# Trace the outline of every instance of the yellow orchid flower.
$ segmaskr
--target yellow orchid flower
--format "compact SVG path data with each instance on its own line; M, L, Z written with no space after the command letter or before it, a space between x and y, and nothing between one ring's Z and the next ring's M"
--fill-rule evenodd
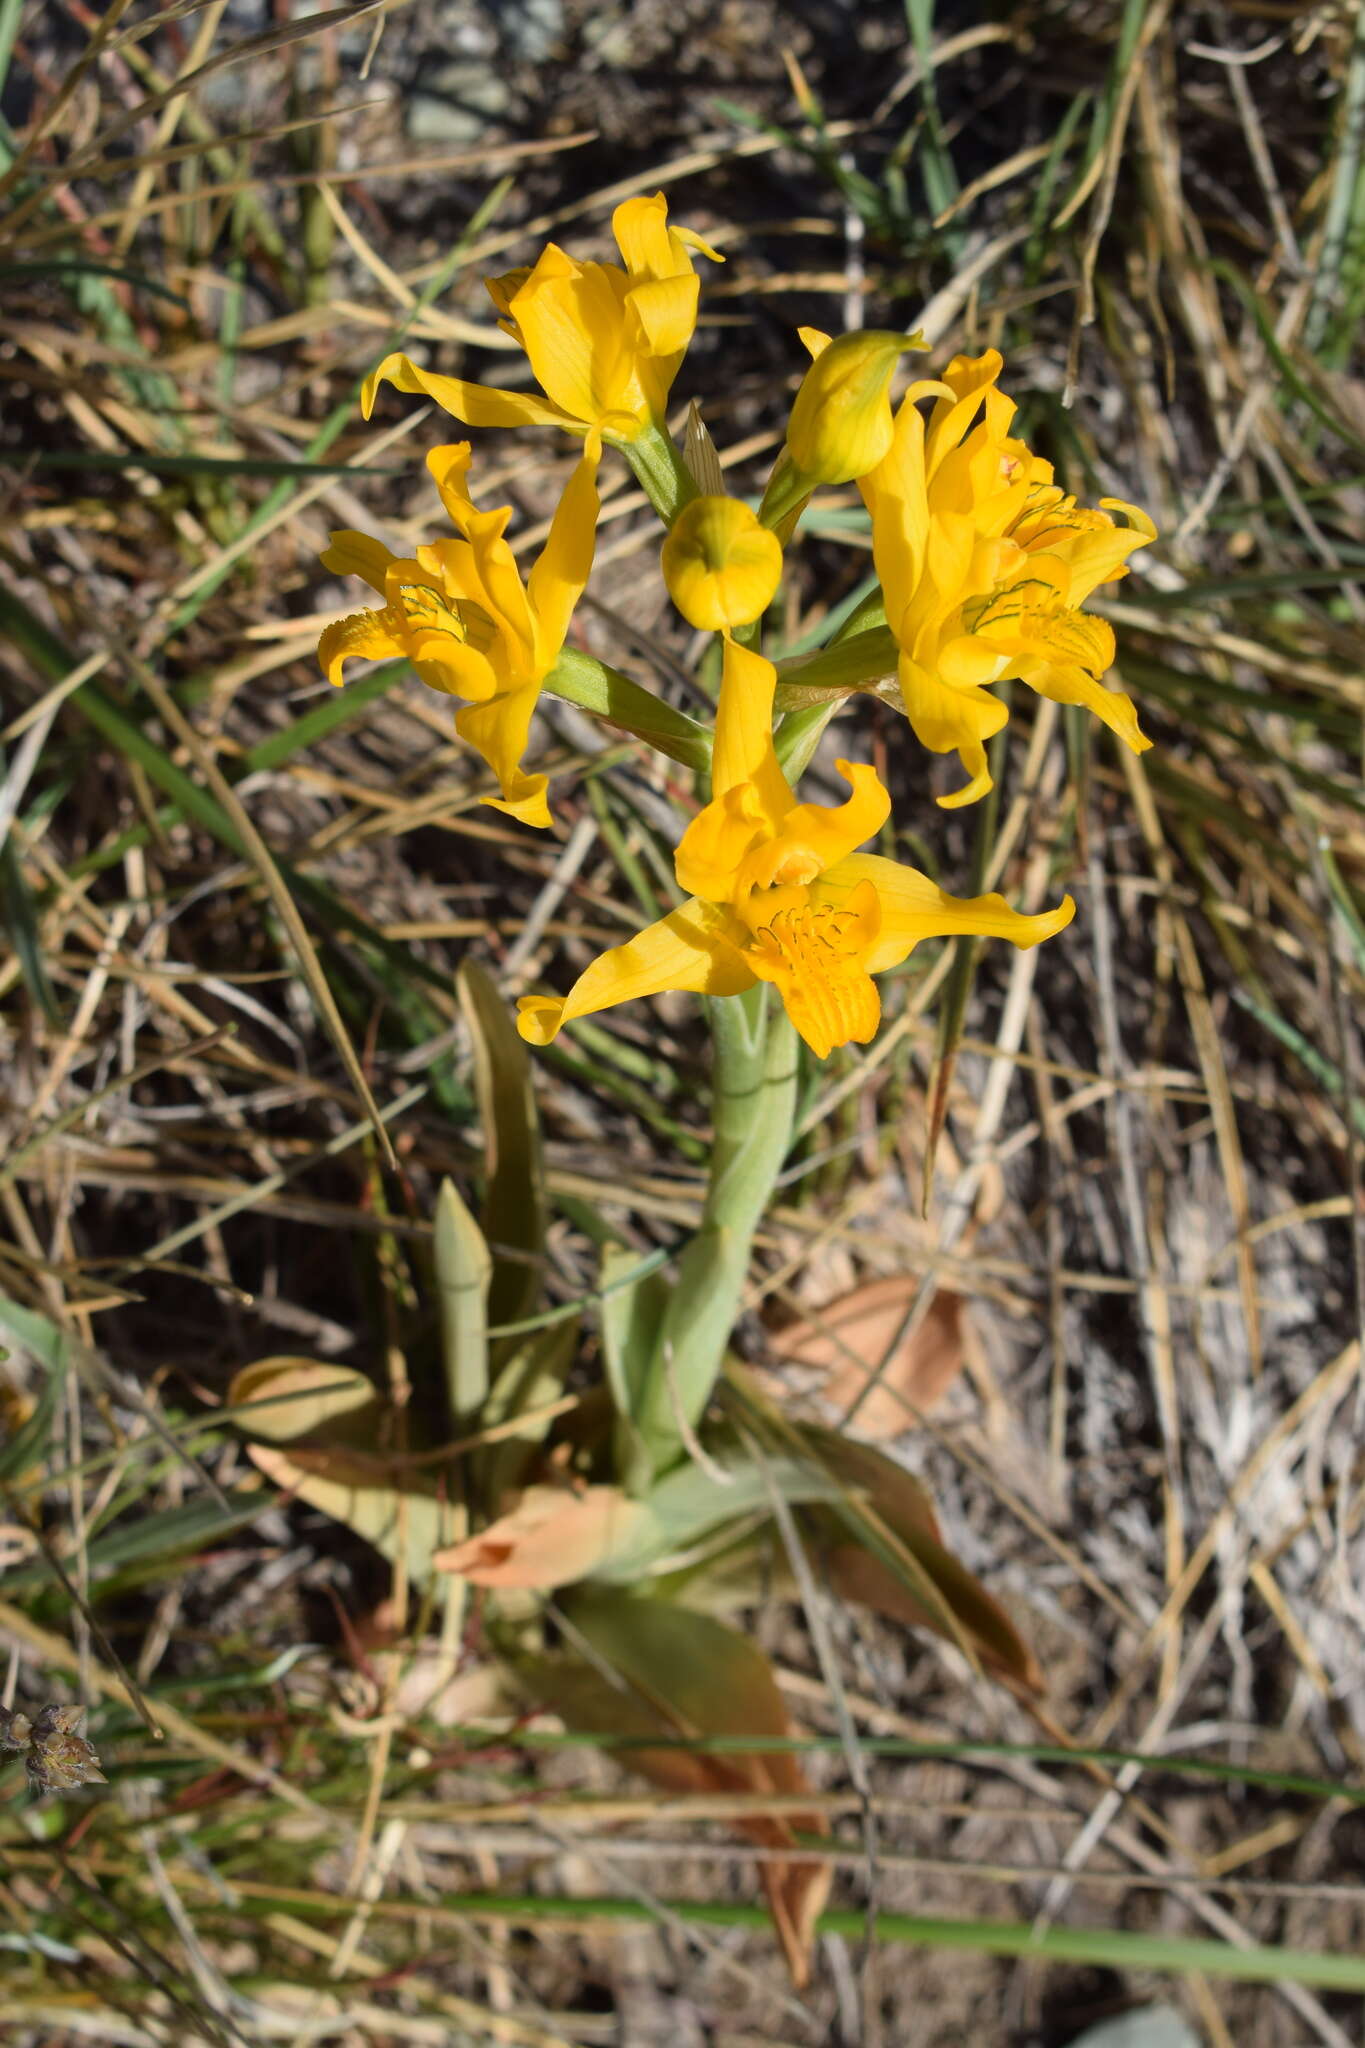
M676 852L676 875L689 899L676 910L592 962L564 999L522 997L518 1024L522 1036L535 1044L549 1043L565 1021L668 989L734 996L764 980L776 985L792 1023L818 1058L849 1042L867 1043L879 1023L880 1001L872 976L900 963L926 937L965 933L1006 938L1019 947L1033 946L1063 928L1075 912L1071 898L1038 917L1016 914L997 893L966 900L950 897L925 876L894 860L855 851L887 820L890 798L871 765L837 764L852 793L841 807L798 802L777 760L771 731L776 671L766 658L727 640L716 728L712 800L689 825Z
M890 449L859 484L872 519L874 561L886 600L887 621L900 649L899 684L909 721L922 743L935 752L957 751L970 780L966 787L938 800L947 808L974 801L992 787L983 743L1006 723L1008 707L985 692L995 682L1014 676L1048 698L1090 708L1136 752L1149 746L1129 698L1098 680L1115 656L1112 629L1080 609L1097 585L1125 575L1127 556L1156 537L1152 522L1136 507L1110 498L1099 511L1082 507L1053 484L1053 468L1007 432L1016 407L996 386L1003 359L992 349L978 358L956 357L941 380L912 385L897 413ZM936 400L926 423L917 402L926 396ZM1123 512L1126 526L1108 515Z
M648 424L663 422L668 393L696 325L699 285L692 261L693 251L722 262L720 254L690 231L669 226L665 196L625 200L613 213L613 230L625 267L577 261L554 244L547 245L535 265L485 281L505 329L523 346L544 396L506 391L427 372L402 353L391 354L364 381L361 410L368 419L380 384L429 397L468 426L497 427L552 423L580 435L596 429L615 441L632 441Z
M384 599L383 609L359 611L325 628L317 654L329 681L340 685L347 660L406 657L429 687L468 700L455 715L455 730L481 754L499 780L501 795L483 801L532 826L550 826L545 774L527 775L520 766L541 685L560 654L571 617L592 568L599 501L596 485L601 440L593 433L555 513L545 545L524 586L504 533L512 508L480 512L470 500L466 479L472 449L467 441L431 450L426 461L458 537L419 546L415 558L396 558L381 542L355 531L335 532L321 562L335 574L359 574Z

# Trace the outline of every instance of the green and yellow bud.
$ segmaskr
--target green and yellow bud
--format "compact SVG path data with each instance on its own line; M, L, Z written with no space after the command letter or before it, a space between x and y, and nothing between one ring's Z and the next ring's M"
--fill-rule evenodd
M691 625L707 631L727 631L744 627L759 618L772 600L782 576L782 549L777 537L763 526L745 503L727 496L704 495L691 500L678 515L662 548L662 569L673 603Z
M926 347L921 335L879 331L856 331L831 340L816 329L804 328L800 336L814 358L793 404L785 445L795 468L808 483L841 484L866 475L883 459L891 445L893 428L890 388L897 361L907 349Z

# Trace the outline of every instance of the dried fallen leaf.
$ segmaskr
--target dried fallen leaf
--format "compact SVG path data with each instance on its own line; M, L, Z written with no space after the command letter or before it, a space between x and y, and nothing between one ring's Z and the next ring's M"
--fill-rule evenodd
M366 1377L354 1369L304 1357L272 1356L255 1362L236 1373L227 1393L231 1416L248 1436L283 1445L310 1437L325 1438L330 1443L379 1449L382 1402L378 1391Z
M628 1547L637 1528L642 1534L648 1518L640 1504L629 1500L619 1488L599 1485L577 1490L550 1486L528 1487L514 1509L468 1539L439 1551L433 1560L438 1570L455 1573L477 1586L545 1590L573 1583L589 1574L608 1555Z
M901 1275L868 1281L770 1338L771 1349L783 1360L826 1371L823 1396L842 1412L853 1404L893 1344L913 1305L920 1283L915 1275ZM947 1392L963 1363L963 1298L950 1290L938 1289L923 1320L895 1350L875 1386L856 1411L858 1432L873 1437L895 1437L913 1424L913 1410L930 1411Z

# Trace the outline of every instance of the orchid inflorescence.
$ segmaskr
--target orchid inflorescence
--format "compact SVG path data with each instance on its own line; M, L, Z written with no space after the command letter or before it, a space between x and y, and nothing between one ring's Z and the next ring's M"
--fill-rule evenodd
M728 997L769 982L815 1055L874 1036L881 1008L874 979L930 936L976 933L1032 947L1071 921L1072 898L1037 916L1014 912L997 893L959 900L907 864L860 850L887 825L893 799L873 766L838 760L850 795L838 806L798 800L787 773L805 763L823 720L862 689L896 704L925 748L959 757L967 782L937 800L947 808L975 802L993 786L984 746L1010 716L990 686L1012 678L1055 702L1089 708L1135 752L1148 746L1129 698L1100 680L1115 653L1111 628L1082 607L1156 532L1145 513L1114 498L1088 509L1054 484L1052 467L1010 433L1016 406L999 388L1000 353L955 357L939 377L912 381L894 410L890 393L900 357L925 345L917 334L860 331L837 338L800 330L812 360L792 407L783 447L758 509L726 494L714 451L702 433L685 461L666 427L670 392L697 323L697 256L722 260L704 241L669 224L664 195L627 200L612 216L622 266L578 261L551 243L532 266L487 281L502 326L524 349L540 391L510 393L427 371L402 353L386 356L362 389L367 418L381 384L425 396L473 428L553 424L583 441L542 550L524 582L504 533L511 510L478 511L468 491L469 443L434 449L427 462L453 531L403 559L359 532L334 533L323 563L364 577L383 602L327 627L318 654L334 683L352 658L406 657L425 683L462 701L454 725L498 779L489 803L531 826L550 826L546 776L522 767L541 688L565 693L566 633L591 571L603 445L622 451L665 523L661 567L672 601L690 625L723 636L722 678L710 752L711 796L683 831L674 855L680 906L593 961L563 997L523 996L518 1026L524 1039L545 1045L568 1020L668 989ZM761 625L807 502L818 486L856 483L869 513L878 592L846 621L822 659L838 653L838 680L794 698L822 712L778 712L781 686L820 680L816 666L776 665L760 649Z

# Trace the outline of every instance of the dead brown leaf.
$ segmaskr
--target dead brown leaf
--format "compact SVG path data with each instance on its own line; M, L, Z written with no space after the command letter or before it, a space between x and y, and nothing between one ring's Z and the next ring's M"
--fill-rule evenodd
M795 1736L800 1732L789 1718L767 1658L747 1638L706 1616L662 1601L611 1593L573 1607L575 1621L603 1658L628 1684L621 1690L588 1664L563 1659L544 1667L543 1696L570 1728L626 1736ZM788 1967L798 1989L808 1983L815 1928L832 1884L832 1866L819 1861L789 1860L781 1852L796 1848L798 1834L826 1835L829 1823L818 1812L768 1815L757 1811L735 1821L738 1830L772 1853L761 1866L761 1878ZM810 1790L798 1752L696 1751L676 1745L658 1748L631 1745L619 1760L652 1782L678 1795L732 1793L799 1797Z
M772 1335L769 1341L777 1357L827 1372L822 1395L842 1412L855 1402L896 1337L912 1306L920 1284L917 1276L906 1274L867 1281L806 1318ZM913 1409L929 1411L943 1398L962 1366L964 1351L963 1320L965 1305L962 1296L941 1287L936 1293L924 1319L897 1348L857 1413L858 1431L872 1437L892 1437L913 1424Z
M551 1486L530 1486L511 1511L466 1540L439 1551L433 1561L438 1570L459 1574L477 1586L545 1590L570 1584L588 1575L607 1555L627 1542L633 1524L644 1522L644 1511L617 1487L598 1485L576 1490Z

